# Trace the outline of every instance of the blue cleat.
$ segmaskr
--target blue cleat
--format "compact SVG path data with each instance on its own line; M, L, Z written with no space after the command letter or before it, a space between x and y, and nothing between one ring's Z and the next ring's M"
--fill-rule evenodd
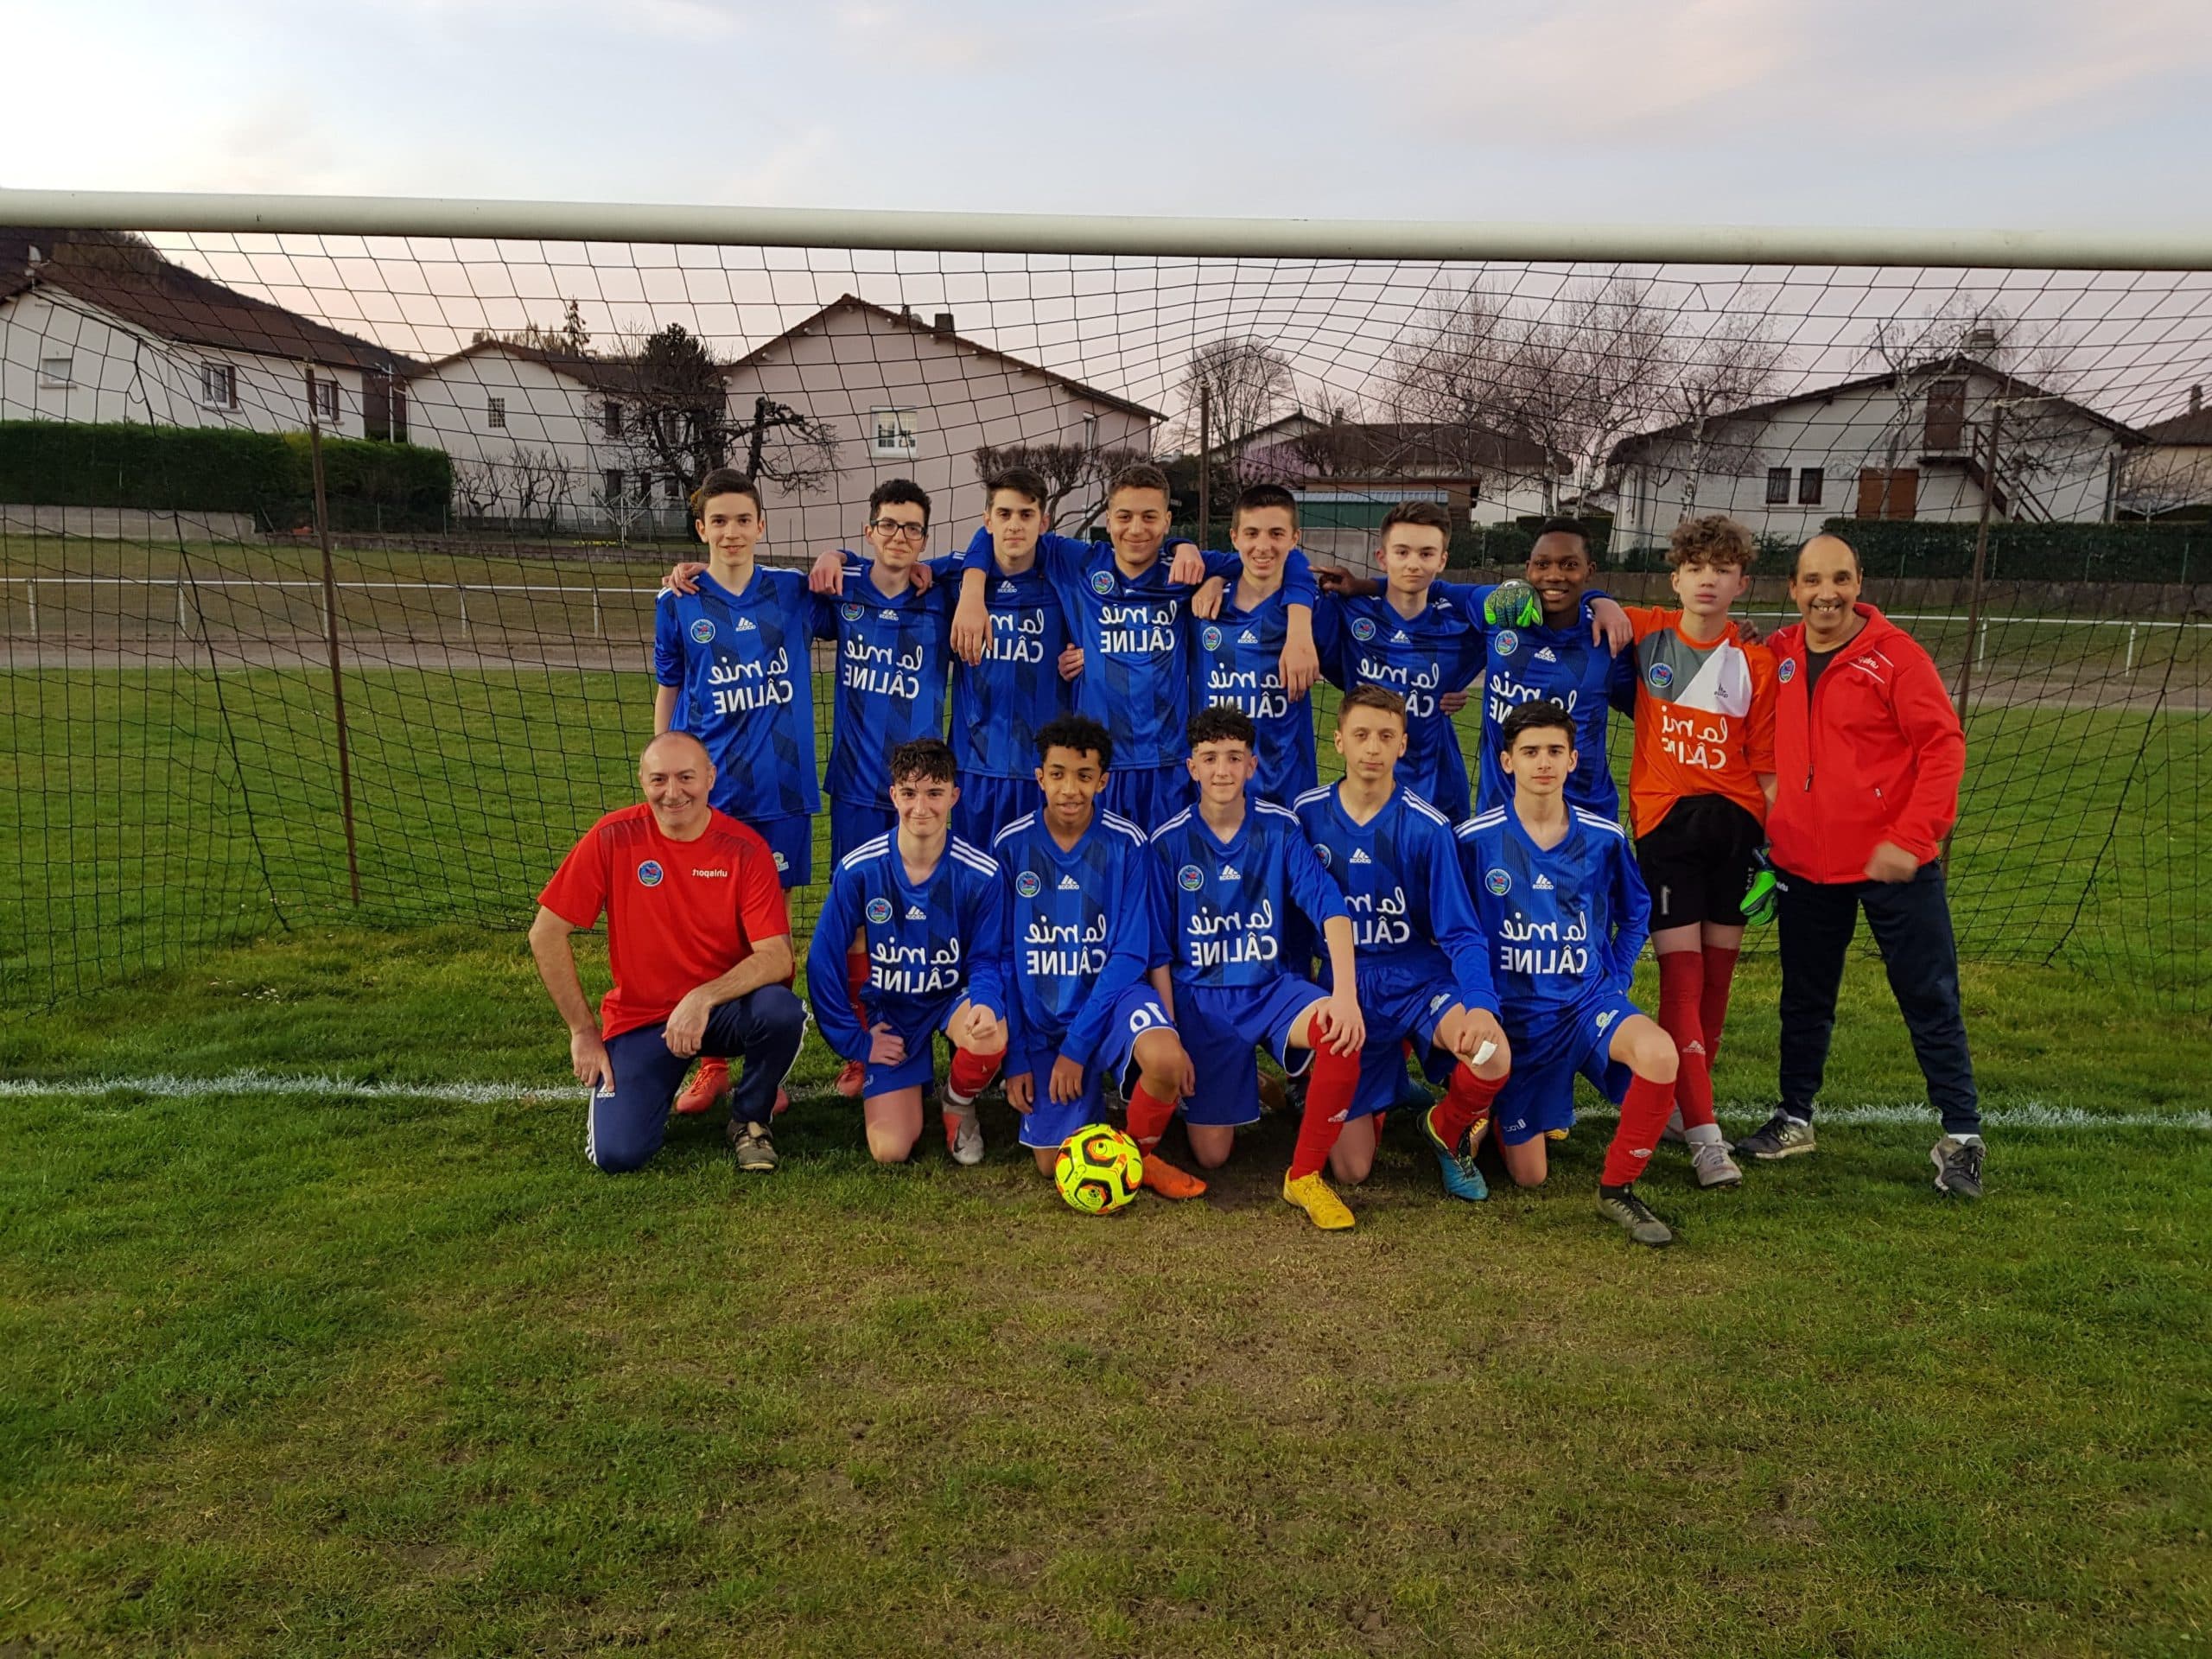
M1421 1117L1424 1131L1439 1157L1443 1185L1447 1196L1468 1202L1482 1202L1489 1197L1487 1184L1476 1165L1476 1148L1480 1133L1462 1137L1460 1147L1448 1146L1439 1133L1433 1122L1437 1108L1433 1106Z

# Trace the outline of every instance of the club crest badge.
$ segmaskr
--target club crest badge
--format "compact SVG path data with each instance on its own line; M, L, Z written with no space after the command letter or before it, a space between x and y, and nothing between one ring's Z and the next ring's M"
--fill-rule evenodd
M694 620L688 630L690 638L696 643L702 645L711 643L715 637L716 630L714 623L711 620L702 617Z
M661 885L665 877L663 867L656 861L649 859L641 862L637 868L637 877L641 886L651 889Z
M891 920L893 911L892 905L887 899L880 896L871 899L866 907L865 913L868 921L880 925Z

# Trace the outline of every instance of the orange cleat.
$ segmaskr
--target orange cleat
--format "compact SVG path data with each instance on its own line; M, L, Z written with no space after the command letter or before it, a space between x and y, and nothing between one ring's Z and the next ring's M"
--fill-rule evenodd
M783 1116L788 1109L791 1103L787 1090L779 1087L772 1110L772 1117Z
M848 1061L843 1066L835 1082L833 1087L838 1095L849 1098L856 1098L861 1096L865 1087L866 1066L860 1061Z
M1144 1153L1140 1185L1154 1192L1165 1199L1179 1201L1198 1198L1208 1190L1205 1181L1179 1169L1153 1153Z
M725 1058L703 1058L690 1081L677 1098L672 1108L677 1115L691 1116L704 1114L727 1097L731 1087L728 1061Z

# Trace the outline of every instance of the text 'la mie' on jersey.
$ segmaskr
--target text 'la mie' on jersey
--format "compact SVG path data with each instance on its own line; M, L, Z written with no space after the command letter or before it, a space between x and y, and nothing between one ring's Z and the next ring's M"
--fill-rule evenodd
M917 738L944 736L951 607L957 597L938 583L925 594L911 586L896 594L885 595L873 584L870 563L847 552L842 595L828 602L821 636L836 639L835 725L827 777L828 791L835 799L881 805L888 800L890 754L897 747Z
M1605 737L1609 706L1631 694L1635 671L1633 651L1613 652L1591 637L1590 600L1599 595L1587 594L1574 621L1563 628L1486 626L1482 668L1484 677L1478 810L1484 811L1510 802L1513 786L1499 760L1504 719L1521 703L1546 700L1561 702L1575 722L1578 766L1567 779L1565 793L1570 805L1617 820L1620 801L1610 766ZM1463 588L1440 582L1436 587L1451 588L1478 618L1491 587Z
M1649 931L1649 899L1624 830L1611 818L1570 807L1567 835L1549 850L1537 847L1510 804L1477 815L1456 830L1464 873L1484 935L1491 946L1491 972L1508 1029L1529 1029L1599 991L1625 993Z
M1263 986L1286 972L1302 974L1302 966L1284 959L1289 912L1294 905L1318 932L1328 919L1348 915L1343 895L1319 861L1296 817L1288 809L1262 800L1249 803L1236 835L1225 843L1205 823L1196 808L1187 809L1162 823L1150 839L1163 897L1162 920L1172 951L1171 971L1174 982L1213 987Z
M1192 710L1221 704L1236 708L1253 720L1256 732L1257 786L1264 798L1287 806L1319 778L1313 706L1305 697L1293 701L1283 685L1280 664L1287 633L1289 598L1281 588L1248 609L1238 605L1232 588L1215 620L1190 617L1186 625L1192 636Z
M810 684L810 642L825 612L798 571L756 566L741 593L731 593L703 572L692 595L664 589L656 599L654 668L657 684L678 690L671 729L696 735L706 747L718 773L710 804L747 822L813 815L820 807Z

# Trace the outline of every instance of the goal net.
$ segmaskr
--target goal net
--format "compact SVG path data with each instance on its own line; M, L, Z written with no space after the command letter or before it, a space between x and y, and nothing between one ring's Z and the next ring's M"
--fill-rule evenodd
M1761 539L1748 613L1768 628L1794 617L1784 579L1796 545L1826 525L1859 548L1869 598L1928 646L1963 706L1970 760L1948 865L1962 951L1969 959L2055 962L2203 1006L2208 584L2212 579L2212 283L2202 270L1772 264L1650 260L1626 245L1615 260L1020 251L1004 226L965 240L1001 251L760 245L744 240L458 239L393 203L378 235L355 232L342 233L25 225L0 228L0 646L10 802L0 822L0 1001L29 1007L236 940L328 924L520 925L555 862L597 814L635 798L635 755L652 729L653 597L667 569L695 553L685 495L712 465L755 470L768 498L767 559L793 565L860 540L873 486L909 476L931 494L931 556L959 552L982 518L982 472L1012 461L1041 473L1060 533L1098 532L1107 477L1138 457L1166 462L1185 533L1224 546L1236 491L1268 480L1296 494L1310 557L1369 573L1382 515L1407 499L1448 508L1455 581L1517 574L1544 518L1576 518L1599 557L1592 586L1630 603L1667 601L1666 538L1684 515L1729 513ZM820 646L813 671L821 759L830 742L830 660ZM803 936L828 871L826 820L812 887L793 894ZM1612 769L1625 785L1628 722L1615 719ZM1458 717L1472 768L1480 702Z

